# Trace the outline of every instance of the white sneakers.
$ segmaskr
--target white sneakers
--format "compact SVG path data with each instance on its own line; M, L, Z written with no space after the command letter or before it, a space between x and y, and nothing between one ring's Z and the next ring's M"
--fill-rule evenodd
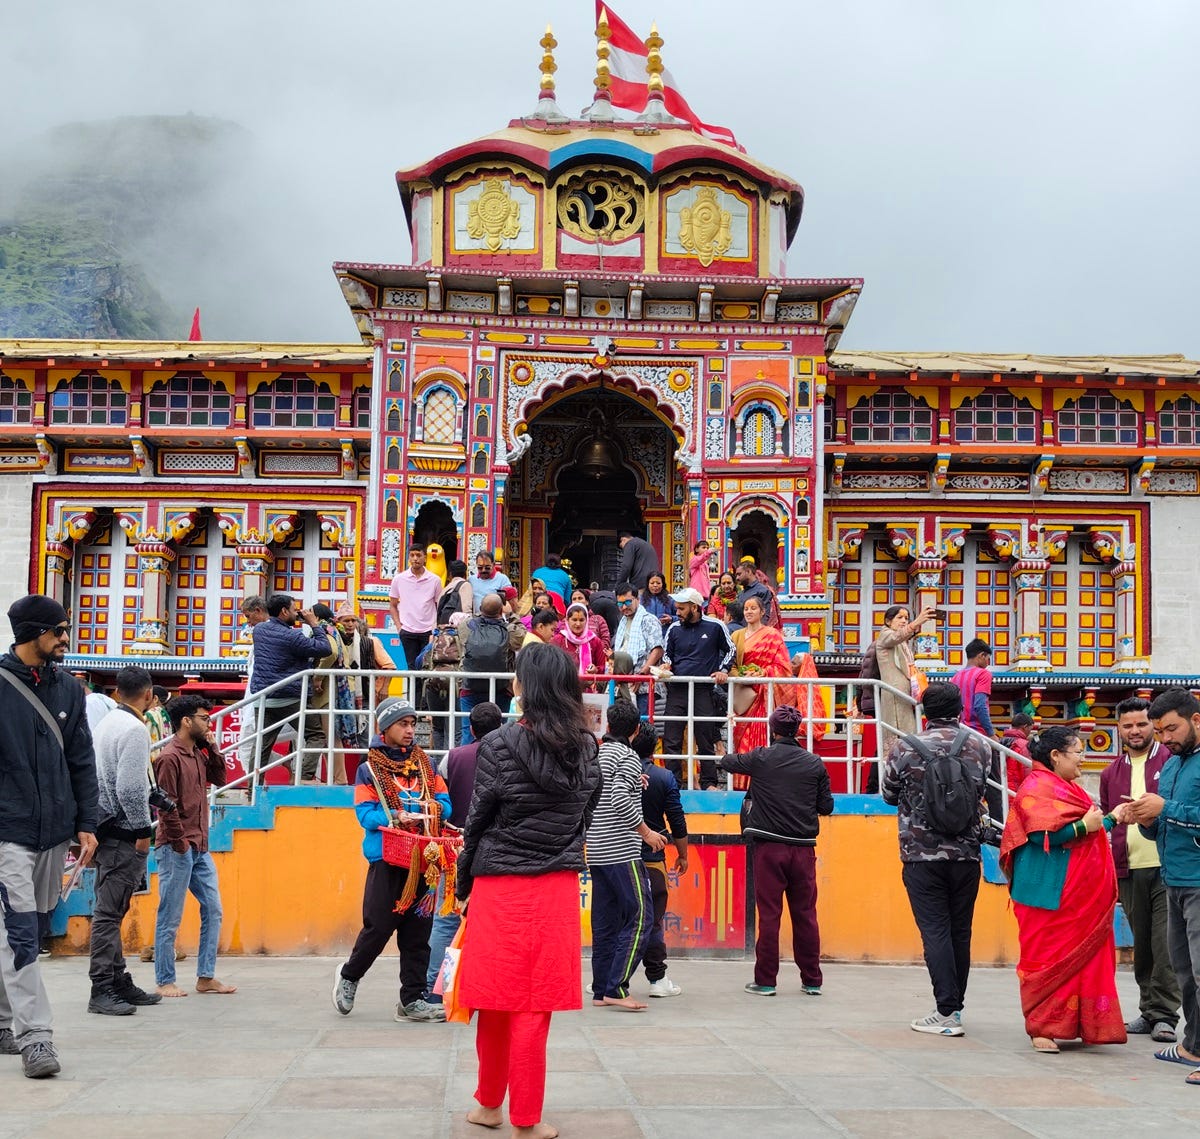
M943 1018L936 1010L926 1017L911 1021L911 1029L919 1032L951 1037L960 1037L966 1034L961 1021L961 1012L955 1012Z
M662 998L671 997L679 995L683 990L668 977L665 976L659 980L651 983L649 987L649 997Z

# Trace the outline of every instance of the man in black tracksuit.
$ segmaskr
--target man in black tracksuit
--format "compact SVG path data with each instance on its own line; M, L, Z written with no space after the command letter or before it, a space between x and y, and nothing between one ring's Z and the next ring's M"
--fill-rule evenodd
M718 763L723 770L752 777L746 796L751 805L743 821L743 834L753 841L753 866L758 925L754 981L744 987L753 995L774 996L779 965L779 930L783 901L786 895L793 931L793 957L801 972L802 990L806 995L820 996L822 981L819 932L816 913L815 845L819 829L819 816L832 814L834 806L828 774L820 758L801 747L795 738L804 718L795 707L784 705L773 710L768 722L772 744L744 754L722 755Z
M676 849L675 874L680 875L686 872L688 865L688 845L686 816L681 804L678 782L670 772L654 763L653 755L658 742L657 731L651 724L643 723L630 745L641 759L643 776L642 807L643 819L651 830L666 835L669 827L670 842ZM678 996L682 990L667 975L664 920L668 898L668 881L665 850L653 850L643 843L642 856L650 882L653 913L653 924L642 958L652 997Z

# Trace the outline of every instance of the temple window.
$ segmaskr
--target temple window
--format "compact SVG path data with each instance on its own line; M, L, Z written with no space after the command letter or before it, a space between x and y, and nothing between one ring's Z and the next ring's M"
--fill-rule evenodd
M33 417L33 394L22 382L0 373L0 425L31 424Z
M400 503L398 497L391 496L387 498L385 506L385 521L395 523L400 521Z
M1158 434L1159 442L1164 445L1193 447L1200 444L1200 403L1187 396L1182 396L1166 403L1159 412L1158 421Z
M358 388L353 392L351 420L356 429L369 429L371 425L371 393L369 388Z
M236 550L232 548L210 514L200 515L195 527L177 542L177 557L172 569L168 611L174 618L174 650L176 655L186 657L217 657L233 644L240 630L240 594Z
M482 502L477 502L472 506L471 525L476 528L482 528L486 523L486 508Z
M475 426L475 435L486 438L490 436L490 420L486 409L481 409L478 413Z
M392 401L389 405L386 420L386 427L389 432L399 433L401 430L401 415L398 402Z
M1084 395L1067 403L1057 414L1058 441L1064 444L1120 445L1138 445L1141 436L1138 412L1129 405L1113 396L1105 395Z
M348 591L350 578L335 538L323 530L316 514L298 514L294 530L276 547L270 582L271 591L288 593L296 597L328 600L345 597Z
M51 424L99 426L123 426L127 423L128 395L116 380L109 380L95 372L84 372L72 378L61 381L51 394Z
M911 605L911 587L906 563L898 559L885 532L870 532L858 549L856 560L845 560L832 585L831 633L836 647L851 652L864 652L883 625L883 612L893 604Z
M488 456L486 450L480 449L474 453L473 468L473 474L486 475L488 472Z
M836 408L831 399L823 404L823 416L824 438L824 442L832 442L836 441Z
M251 398L251 426L258 428L288 428L297 429L334 428L337 424L337 399L327 384L316 382L306 377L284 376L258 389Z
M398 443L392 441L388 446L386 456L385 468L388 470L399 470L401 466L401 450Z
M773 417L766 409L758 408L746 414L742 432L742 450L745 455L754 457L773 456L776 452L776 429Z
M456 442L456 426L458 405L455 396L446 388L437 388L430 392L423 401L421 412L422 429L419 437L426 443L433 444L449 445Z
M156 383L146 397L147 423L151 426L210 427L229 427L232 423L233 398L224 386L198 374L176 376Z
M862 399L849 413L850 442L867 444L884 443L931 443L934 438L934 411L924 400L903 391L885 391Z
M1116 602L1115 585L1109 569L1080 538L1070 540L1047 574L1043 617L1048 657L1054 668L1095 670L1111 668L1115 660L1116 642Z
M71 565L71 597L74 625L72 636L74 650L80 654L103 655L120 655L135 636L141 585L137 556L122 527L117 524L111 514L100 514L84 540L75 545Z
M958 443L1032 444L1037 441L1038 413L1030 404L1008 393L998 392L986 392L964 402L953 414L953 439Z

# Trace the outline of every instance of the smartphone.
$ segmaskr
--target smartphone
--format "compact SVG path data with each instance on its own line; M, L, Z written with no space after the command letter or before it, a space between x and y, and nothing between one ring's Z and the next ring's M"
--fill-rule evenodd
M947 616L947 610L940 608L935 608L933 612L935 620L944 621Z

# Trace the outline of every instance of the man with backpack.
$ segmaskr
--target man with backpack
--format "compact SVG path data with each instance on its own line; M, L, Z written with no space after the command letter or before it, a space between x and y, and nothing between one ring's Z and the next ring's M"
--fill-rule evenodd
M525 629L516 617L504 618L504 602L500 595L492 593L482 600L479 616L461 622L457 627L461 656L461 671L471 674L509 673L513 671L515 654L525 639ZM491 700L507 714L512 698L511 680L496 680L493 694L491 682L486 676L480 679L464 679L459 692L459 711L464 715L459 746L466 746L471 740L469 716L475 705Z
M898 808L899 840L903 880L921 939L937 1006L933 1014L911 1021L913 1031L955 1037L964 1035L961 1016L969 972L973 912L981 875L981 809L991 757L988 745L961 726L962 697L953 683L933 682L922 698L927 724L925 731L896 739L885 763L882 791L884 801Z

